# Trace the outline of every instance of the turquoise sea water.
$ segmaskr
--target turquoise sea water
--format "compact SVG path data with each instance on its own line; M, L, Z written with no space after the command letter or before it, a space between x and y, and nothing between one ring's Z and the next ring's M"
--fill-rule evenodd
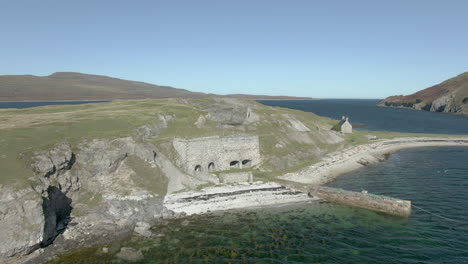
M175 220L153 228L159 237L151 239L134 238L109 244L109 253L103 254L100 247L69 254L57 263L112 263L116 261L115 254L123 245L141 249L145 258L137 263L332 263L336 264L347 263L468 263L468 147L411 148L394 154L386 161L344 175L329 185L350 190L367 190L372 193L412 200L414 205L432 213L414 208L410 218L396 217L361 209L329 203L319 203L299 204L268 208L224 212ZM432 133L468 134L465 129L467 119L434 113L441 121L430 123L433 117L427 116L424 123L427 127L449 124L442 129L433 128ZM406 114L401 114L400 109L386 109L395 121L391 126L373 120L381 120L376 116L367 119L370 128L393 131L414 132L411 126L405 131ZM345 105L343 112L358 111ZM413 113L434 114L406 110Z
M361 209L329 203L315 203L290 205L279 207L234 211L184 218L153 227L160 237L153 239L136 238L108 246L117 250L124 245L142 249L145 259L136 263L337 263L468 263L468 147L441 147L439 148L421 148L402 151L393 155L386 161L342 176L329 185L357 191L364 189L374 193L412 200L413 204L421 208L429 210L432 214L416 209L409 218L396 217ZM112 252L103 256L98 247L90 252L72 255L64 259L62 263L111 263L114 259Z

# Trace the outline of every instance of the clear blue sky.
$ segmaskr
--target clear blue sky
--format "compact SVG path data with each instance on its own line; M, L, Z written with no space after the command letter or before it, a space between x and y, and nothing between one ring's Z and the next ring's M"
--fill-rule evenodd
M205 92L224 94L228 93L279 94L327 98L380 98L396 94L408 94L427 87L468 70L468 1L396 0L387 1L371 0L316 1L312 0L187 0L147 1L91 0L69 1L5 0L0 2L0 74L24 74L47 75L57 71L73 71L106 75Z

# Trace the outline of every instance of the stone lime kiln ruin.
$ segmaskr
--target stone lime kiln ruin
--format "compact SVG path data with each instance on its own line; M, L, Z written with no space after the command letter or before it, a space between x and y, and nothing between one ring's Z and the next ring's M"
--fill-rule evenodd
M252 167L260 163L261 159L258 136L247 135L243 135L222 136L217 136L188 139L174 139L173 145L179 156L179 166L189 174L200 173L206 173L220 171L226 171L232 169L240 169Z

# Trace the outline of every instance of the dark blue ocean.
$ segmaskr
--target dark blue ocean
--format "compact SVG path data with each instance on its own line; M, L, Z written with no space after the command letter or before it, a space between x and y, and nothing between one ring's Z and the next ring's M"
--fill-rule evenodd
M409 218L396 217L361 209L331 203L290 205L279 207L219 213L183 219L155 227L161 236L153 239L135 239L109 244L111 252L107 255L99 254L100 248L87 249L66 256L56 263L114 263L114 254L122 245L142 249L145 259L136 263L327 263L331 264L354 263L379 263L432 264L439 263L456 264L468 263L468 147L435 147L404 150L394 154L386 161L344 175L329 185L357 191L364 190L374 193L412 200L413 204L422 210L415 208ZM366 124L369 130L455 134L468 134L468 117L399 109L375 107L377 100L323 100L319 101L262 101L266 104L299 109L338 119L343 115L349 116L352 122Z
M368 130L416 133L456 134L468 134L468 116L456 115L444 113L437 113L399 108L395 108L379 107L375 105L381 100L375 99L323 99L319 100L306 100L302 101L292 100L277 101L271 100L266 100L258 101L266 105L285 107L310 112L335 119L341 119L342 116L349 116L350 122L365 125L362 129Z

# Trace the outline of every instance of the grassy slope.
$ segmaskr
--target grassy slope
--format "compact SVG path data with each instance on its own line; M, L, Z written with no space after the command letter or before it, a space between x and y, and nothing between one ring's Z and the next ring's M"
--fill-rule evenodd
M48 149L57 143L65 140L75 146L82 140L98 138L116 138L130 135L135 132L136 128L149 123L156 123L158 113L177 112L187 112L183 107L179 107L175 99L168 100L138 101L118 101L110 103L77 105L50 106L15 110L14 109L0 110L0 166L1 170L0 185L15 180L23 181L33 175L28 165L30 157L34 151Z
M160 136L148 141L166 150L166 156L171 157L171 140L175 137L190 138L195 137L244 133L256 134L260 136L261 151L266 160L262 166L263 170L256 172L258 176L269 177L304 167L317 161L317 151L323 154L338 149L342 144L331 145L323 143L320 135L317 131L331 128L336 121L300 111L275 107L270 107L251 102L255 113L259 115L261 121L253 124L234 126L227 126L211 121L207 121L202 128L197 128L194 124L200 116L206 114L203 105L209 105L214 99L160 99L156 100L120 101L94 104L50 106L22 109L0 109L0 184L7 184L16 183L22 186L28 185L28 180L33 174L29 165L32 154L36 151L50 149L54 144L64 141L70 142L74 148L82 141L92 139L117 138L135 134L138 128L147 124L154 124L160 122L159 115L172 116L174 121L169 122L168 128L164 130ZM313 131L306 133L315 143L306 144L295 141L287 125L287 120L282 116L286 114L291 115L302 122ZM275 166L269 160L277 160L291 155L298 160L284 168L275 170ZM347 137L346 144L360 144L368 141L363 137L367 132L358 132ZM382 137L389 137L401 135L397 133L372 132ZM274 146L280 142L284 145L283 149Z
M34 101L73 100L105 100L128 99L163 98L173 98L177 97L188 98L199 98L206 97L207 94L180 89L167 86L162 86L141 82L126 80L104 76L71 72L59 72L44 77L29 75L8 75L0 76L0 101ZM259 99L313 99L311 98L292 97L278 96L263 96L236 94L238 95L228 95L229 97Z
M0 100L10 101L31 100L102 100L125 99L162 98L175 97L184 97L197 98L205 96L207 94L192 92L186 90L165 86L161 86L140 82L125 80L104 76L76 73L55 73L51 75L42 77L30 75L10 75L0 76Z

